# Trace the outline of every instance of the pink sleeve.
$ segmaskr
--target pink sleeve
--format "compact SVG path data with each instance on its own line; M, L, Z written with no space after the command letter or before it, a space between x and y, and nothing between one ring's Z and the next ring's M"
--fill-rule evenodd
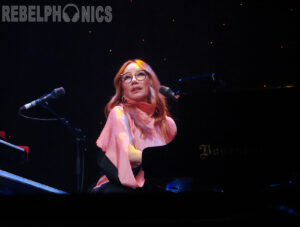
M135 188L142 186L144 182L137 181L132 171L132 168L128 157L128 153L131 136L127 120L127 118L124 113L122 107L116 106L111 110L106 123L99 137L96 142L97 146L101 148L105 153L108 159L115 165L118 170L118 176L120 181L122 185Z

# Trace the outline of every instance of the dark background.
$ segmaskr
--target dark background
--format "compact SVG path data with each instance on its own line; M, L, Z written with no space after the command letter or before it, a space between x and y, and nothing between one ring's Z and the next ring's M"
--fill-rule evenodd
M29 161L23 165L13 165L6 168L11 172L72 193L76 189L75 166L76 151L74 137L58 122L33 121L20 117L17 112L19 107L58 87L64 87L67 93L62 99L48 102L52 108L71 122L73 126L81 128L88 138L88 149L85 155L85 190L97 181L96 161L95 157L96 151L95 142L105 122L104 107L114 93L113 78L122 64L129 59L140 58L150 64L160 79L161 83L167 85L176 90L178 78L214 73L228 88L251 88L276 87L288 84L296 84L296 77L299 73L298 63L299 37L296 33L299 28L299 10L293 1L239 1L235 0L225 1L157 1L128 0L124 1L86 1L72 2L78 5L111 5L113 18L111 23L52 23L16 23L0 22L0 97L1 107L0 130L7 132L9 142L18 145L28 145L30 149ZM64 5L63 1L1 1L2 5ZM51 117L48 112L39 107L26 111L27 115L37 117Z

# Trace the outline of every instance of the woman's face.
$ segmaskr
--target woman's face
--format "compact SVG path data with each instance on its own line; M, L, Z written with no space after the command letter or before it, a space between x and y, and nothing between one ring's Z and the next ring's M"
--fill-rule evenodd
M141 68L135 63L130 63L126 68L122 74L123 74L122 79L121 77L122 82L123 94L126 97L135 101L141 101L148 102L150 81L148 74Z

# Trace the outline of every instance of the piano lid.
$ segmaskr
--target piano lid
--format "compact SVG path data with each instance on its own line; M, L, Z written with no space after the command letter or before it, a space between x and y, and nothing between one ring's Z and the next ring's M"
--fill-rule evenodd
M234 143L238 142L245 143L273 143L275 138L280 141L291 142L296 138L293 130L298 118L298 110L296 96L296 87L293 88L282 88L242 89L241 90L235 89L228 90L223 89L214 91L182 94L179 99L177 116L178 132L180 134L191 142L216 143Z

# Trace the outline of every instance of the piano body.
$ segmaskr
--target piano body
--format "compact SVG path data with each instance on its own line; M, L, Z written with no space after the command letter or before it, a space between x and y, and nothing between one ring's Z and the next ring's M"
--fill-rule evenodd
M196 89L189 92L182 92L176 107L176 115L175 119L178 129L176 138L165 146L147 148L143 150L142 164L146 180L154 182L159 182L165 187L173 186L174 191L199 191L206 190L210 191L261 190L270 185L289 181L296 176L299 169L296 145L297 137L297 127L298 111L296 97L296 87L283 87L281 88L244 89Z

